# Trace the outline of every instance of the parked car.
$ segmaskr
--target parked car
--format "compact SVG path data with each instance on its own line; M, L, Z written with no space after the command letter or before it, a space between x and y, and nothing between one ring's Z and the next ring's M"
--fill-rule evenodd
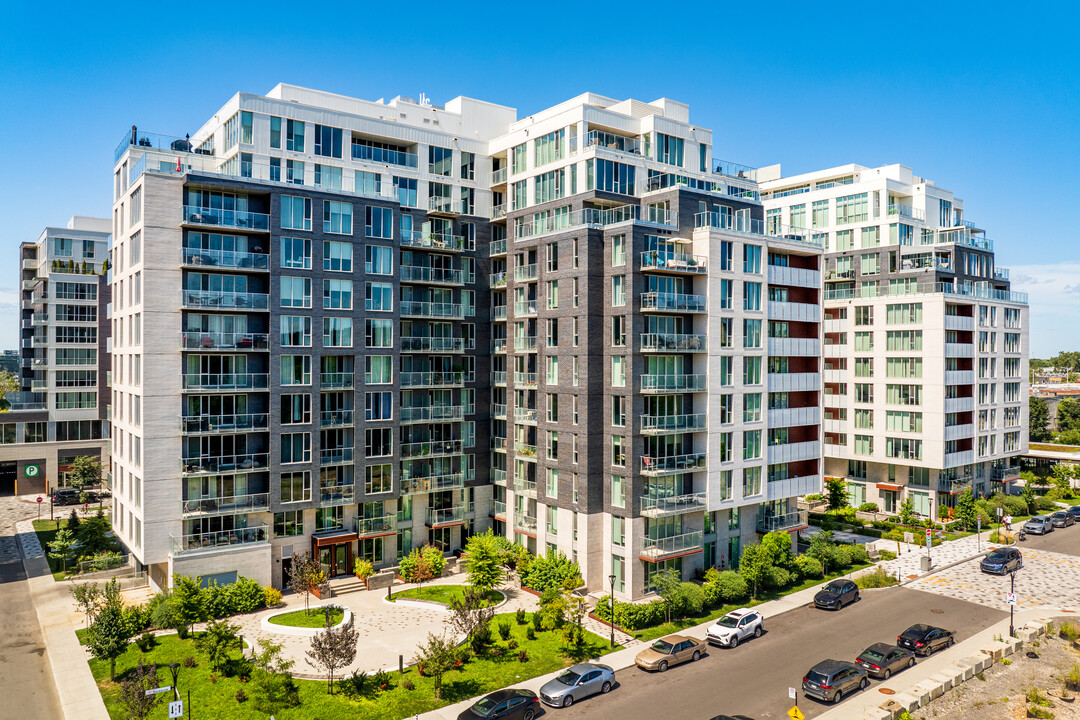
M744 715L717 715L709 720L752 720L754 719Z
M893 672L897 672L912 666L916 663L913 651L903 648L883 643L875 643L862 652L856 659L856 663L863 667L868 675L887 680Z
M805 695L826 702L838 703L846 695L857 690L865 689L870 684L865 669L854 663L830 659L818 663L809 670L802 680L802 688Z
M1026 521L1023 526L1024 533L1032 534L1043 535L1054 530L1053 524L1050 518L1046 516L1035 516Z
M71 505L80 504L80 490L72 488L61 488L54 491L52 495L52 503L55 505Z
M917 655L927 656L940 649L952 646L954 642L954 635L952 631L924 624L914 624L897 637L897 645L911 650Z
M576 701L594 694L609 692L614 685L615 679L614 669L606 665L590 663L582 663L569 668L557 677L542 686L540 690L540 699L544 704L556 707L568 707Z
M1009 572L1020 569L1023 565L1022 555L1018 549L1010 547L1004 547L995 549L988 553L982 560L980 564L981 571L987 573L1006 574Z
M1066 511L1057 511L1049 516L1053 527L1056 528L1063 528L1075 525L1076 519L1073 515Z
M1080 505L1076 505L1078 506L1073 506L1067 509L1066 512L1073 516L1074 520L1080 520Z
M838 610L844 606L860 599L858 588L853 581L846 579L837 579L829 582L814 598L815 607Z
M487 720L533 720L539 710L538 703L538 697L531 691L524 689L504 689L489 694L481 698L469 708L461 712L458 716L458 720L476 720L480 718Z
M679 635L670 635L654 641L650 647L640 652L635 658L635 664L644 670L664 672L671 666L689 661L697 661L705 653L701 641L691 637Z
M706 630L706 642L711 645L716 645L731 648L736 647L740 641L753 637L760 637L764 633L763 616L758 612L746 608L742 608L730 612L720 618Z

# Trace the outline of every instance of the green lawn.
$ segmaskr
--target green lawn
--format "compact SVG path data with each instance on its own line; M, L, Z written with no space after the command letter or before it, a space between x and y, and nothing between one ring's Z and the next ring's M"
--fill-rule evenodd
M667 623L638 630L632 633L634 637L644 641L650 641L669 634L681 632L696 625L714 620L735 609L755 606L770 600L774 600L869 566L872 563L858 563L843 570L828 573L822 578L805 580L801 583L781 591L774 591L761 594L756 600L747 600L738 604L726 605L713 609L707 609L697 614Z
M498 641L495 646L504 650L502 655L470 660L463 667L443 677L443 700L434 700L432 678L422 677L410 666L404 675L416 685L412 691L401 687L402 676L394 672L391 686L382 692L369 691L365 697L353 700L339 694L327 695L325 681L299 681L301 706L273 712L277 720L314 720L318 718L347 717L359 720L395 720L406 718L572 665L580 659L564 656L561 634L553 631L538 632L535 641L526 640L526 626L516 625L513 614L496 615L494 623L509 621L512 627L512 638L520 644L518 649L508 651L504 642ZM185 700L190 689L193 717L213 716L217 720L264 720L270 714L257 712L250 700L240 704L236 699L237 690L244 689L249 698L256 690L251 683L241 684L238 678L218 676L213 683L206 659L196 651L192 640L181 640L175 635L159 637L155 647L144 656L133 644L117 661L117 683L108 680L108 662L90 660L90 666L113 720L125 720L128 714L117 702L120 678L142 657L160 668L158 675L163 685L171 683L166 666L192 655L198 664L192 668L181 667L178 686ZM587 646L579 658L595 657L610 652L606 640L586 632ZM517 652L522 649L528 651L528 662L520 662ZM165 718L163 706L154 711L153 718ZM302 663L294 668L298 672L313 672ZM414 648L401 648L407 658L414 652Z
M304 609L270 617L268 621L272 624L295 627L310 628L325 628L325 611L321 608L313 608L309 614ZM344 616L343 611L335 606L331 611L331 620L333 625L339 624Z
M419 588L413 588L391 594L391 601L395 601L400 598L417 599L443 603L449 605L452 599L461 599L467 586L463 585L432 585ZM492 590L487 592L487 600L489 605L501 603L504 597L500 592Z
M49 543L54 539L58 529L66 522L66 518L57 520L41 519L33 520L33 526L55 580L63 580L65 576L63 561L55 559L49 556ZM67 565L71 565L74 561L69 560Z

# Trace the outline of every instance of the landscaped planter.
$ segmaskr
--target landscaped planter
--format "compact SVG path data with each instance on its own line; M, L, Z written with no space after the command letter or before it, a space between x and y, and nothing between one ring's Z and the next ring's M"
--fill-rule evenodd
M325 628L308 628L274 624L270 622L270 618L290 613L296 612L297 608L287 609L265 615L260 621L260 629L265 632L275 634L305 637L313 637ZM343 617L341 623L332 627L351 626L354 620L353 614L349 608L333 603L327 603L311 607L312 611L317 611L326 605L333 604L343 609Z

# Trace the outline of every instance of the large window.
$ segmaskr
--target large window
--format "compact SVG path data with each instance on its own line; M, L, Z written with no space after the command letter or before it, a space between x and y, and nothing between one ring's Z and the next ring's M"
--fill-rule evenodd
M365 273L372 274L389 275L393 273L393 250L391 247L375 245L369 245L365 247Z
M366 211L366 235L369 237L387 239L393 239L393 214L392 209L372 206L367 206Z
M281 323L280 332L280 344L284 347L311 347L311 318L304 316L283 316L279 319Z
M352 318L327 317L323 319L323 343L324 347L352 347Z
M342 129L323 126L316 124L314 128L315 141L314 142L314 154L326 157L342 158Z
M369 495L390 492L392 489L392 466L388 464L367 466L365 469L365 494Z
M384 347L388 348L393 346L393 320L389 319L366 319L366 346L370 348Z
M282 195L281 200L281 228L288 229L310 231L312 227L312 201L308 198Z
M635 191L635 170L633 166L602 159L594 159L587 162L587 189L627 195L632 195Z
M282 472L280 479L280 494L282 503L305 502L311 500L311 474L309 470L300 472Z
M365 285L365 309L371 311L389 311L393 310L393 287L391 283L373 282L367 282Z
M328 233L352 235L352 204L344 202L324 201L323 206L323 232Z
M684 139L660 133L657 133L657 160L664 163L681 167L683 166L684 156Z
M304 152L305 148L305 135L304 137L305 126L305 122L288 119L286 125L286 149L290 151L299 152Z
M281 307L311 308L311 278L281 276L280 280L281 294Z
M352 295L353 285L352 280L344 279L323 279L323 308L328 309L347 310L352 308Z
M312 257L312 245L309 239L281 237L281 268L311 269Z
M302 433L283 433L280 437L280 452L282 464L299 463L306 463L311 461L311 433L304 432Z
M351 243L331 241L324 241L323 246L323 269L328 271L343 272L352 272L353 247ZM391 248L382 248L389 252Z
M564 128L535 139L534 154L534 167L538 167L551 162L565 158L565 128Z
M306 355L282 355L280 362L280 381L282 386L297 385L311 385L311 357Z

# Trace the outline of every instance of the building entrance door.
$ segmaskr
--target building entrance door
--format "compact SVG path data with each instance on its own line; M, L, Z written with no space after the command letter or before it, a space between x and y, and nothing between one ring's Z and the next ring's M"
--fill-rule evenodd
M348 542L339 544L324 546L319 548L319 561L323 572L330 578L339 576L349 574L350 570L348 566L349 554L350 556Z

